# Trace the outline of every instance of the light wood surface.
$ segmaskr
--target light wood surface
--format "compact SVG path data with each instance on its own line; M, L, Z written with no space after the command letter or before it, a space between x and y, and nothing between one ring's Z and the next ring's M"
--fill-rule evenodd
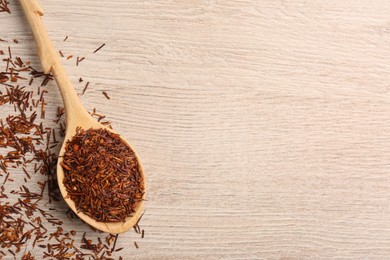
M121 255L128 259L389 259L390 253L390 2L385 0L309 1L188 0L184 1L113 1L40 0L45 7L45 23L55 46L66 54L87 56L77 68L73 59L64 62L77 91L81 92L84 85L76 82L80 76L92 83L81 100L89 110L95 107L113 121L114 128L136 147L145 167L148 191L145 214L141 223L146 232L142 241L130 231L122 236L117 245L126 247ZM32 37L17 2L12 2L13 12L11 16L0 15L1 36L21 41L14 51L29 57L37 67L38 62ZM59 94L52 90L46 100L54 107L61 102ZM97 54L91 53L103 43L107 44ZM108 100L101 93L106 90L112 99ZM133 241L137 241L141 248L134 249ZM84 229L80 222L76 228Z

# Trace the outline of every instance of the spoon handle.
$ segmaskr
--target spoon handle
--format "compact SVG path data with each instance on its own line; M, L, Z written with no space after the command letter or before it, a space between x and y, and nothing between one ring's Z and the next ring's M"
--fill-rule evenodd
M43 15L43 11L36 0L20 0L21 5L28 22L31 28L36 45L38 53L43 69L45 73L52 73L55 79L61 93L65 108L67 126L74 121L73 115L77 115L77 120L82 120L90 117L88 113L82 104L60 61L59 57L52 44L41 18Z

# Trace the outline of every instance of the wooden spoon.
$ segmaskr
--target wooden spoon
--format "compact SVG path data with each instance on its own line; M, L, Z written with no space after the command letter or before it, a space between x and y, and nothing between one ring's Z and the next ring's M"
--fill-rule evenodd
M20 0L24 12L30 26L35 40L38 53L43 69L45 73L52 73L61 93L65 108L66 116L66 132L64 141L59 154L59 158L57 166L57 175L59 187L63 197L71 209L83 220L95 228L105 232L116 234L124 232L133 227L137 222L141 214L143 203L143 199L139 203L133 215L126 218L124 222L99 222L93 219L82 212L78 212L74 201L67 197L67 192L63 183L64 173L60 163L62 162L67 140L71 140L76 133L76 128L80 127L86 130L90 128L98 129L103 128L115 133L114 131L99 123L94 119L90 115L84 107L81 102L66 73L61 63L58 55L52 45L47 32L41 19L43 15L43 11L36 0ZM145 182L143 167L137 154L135 153L139 166L140 174ZM133 147L124 139L122 140L134 151Z

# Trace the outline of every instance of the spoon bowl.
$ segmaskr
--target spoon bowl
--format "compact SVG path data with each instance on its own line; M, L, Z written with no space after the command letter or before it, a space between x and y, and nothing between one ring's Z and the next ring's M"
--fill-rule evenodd
M20 0L24 12L32 31L37 48L38 53L43 69L45 73L52 73L59 88L64 103L66 118L66 130L64 142L59 153L59 157L57 167L57 175L59 188L64 199L71 209L84 221L95 228L108 233L116 234L125 232L134 226L138 221L141 215L145 193L144 192L140 202L138 202L134 213L123 221L119 222L103 222L97 221L80 211L78 211L74 201L69 198L67 191L64 185L64 172L61 164L65 150L67 141L71 140L76 134L76 129L79 127L86 130L91 128L94 129L105 129L111 132L116 133L115 131L97 122L87 111L82 104L60 61L59 57L52 45L41 18L43 15L43 10L38 4L36 0ZM145 188L145 180L144 171L140 160L135 150L126 140L121 137L125 144L133 151L138 162L138 169L144 183L142 183Z
M116 133L115 131L99 123L88 114L83 116L79 115L74 117L75 119L71 124L67 125L65 137L64 142L60 150L59 155L57 166L57 174L58 184L62 195L64 199L68 205L82 220L95 228L105 232L115 234L122 233L128 230L134 226L138 221L141 215L143 207L143 200L137 203L136 209L132 216L127 217L123 222L101 222L94 219L82 212L77 210L76 204L73 200L68 197L68 193L64 184L64 171L61 165L65 153L66 145L67 141L71 140L76 133L76 129L80 127L83 129L105 129L111 132ZM134 152L138 162L138 168L143 180L145 180L144 171L140 160L134 149L125 139L121 138L124 143Z

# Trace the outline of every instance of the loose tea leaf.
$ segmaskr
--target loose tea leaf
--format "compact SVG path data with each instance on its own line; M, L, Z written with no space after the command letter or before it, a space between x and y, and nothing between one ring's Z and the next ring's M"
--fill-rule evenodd
M104 96L108 99L110 99L110 98L107 92L105 91L102 92Z
M6 0L0 0L0 12L6 12L10 14L11 12L8 5L10 3Z
M96 53L97 52L105 46L106 44L105 43L103 44L94 51L93 53Z

